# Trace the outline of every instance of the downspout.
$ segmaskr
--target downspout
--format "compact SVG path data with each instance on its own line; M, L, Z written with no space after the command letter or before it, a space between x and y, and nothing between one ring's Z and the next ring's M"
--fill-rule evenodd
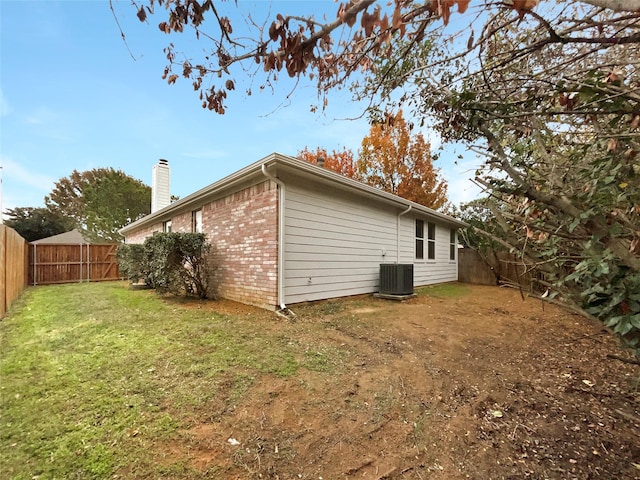
M267 173L266 164L263 163L261 167L263 175L274 182L278 187L278 260L277 264L278 268L277 281L277 302L280 308L278 313L289 318L296 316L286 306L284 300L284 235L285 217L284 213L285 205L285 186L283 182L268 172Z
M408 213L412 210L412 206L410 204L407 209L399 213L397 217L397 250L396 263L399 264L400 262L400 217Z

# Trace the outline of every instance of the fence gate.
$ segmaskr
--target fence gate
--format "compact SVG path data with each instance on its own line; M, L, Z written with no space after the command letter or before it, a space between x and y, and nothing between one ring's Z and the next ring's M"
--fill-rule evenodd
M29 249L29 285L37 285L92 281L118 280L120 277L116 258L117 244L30 244Z

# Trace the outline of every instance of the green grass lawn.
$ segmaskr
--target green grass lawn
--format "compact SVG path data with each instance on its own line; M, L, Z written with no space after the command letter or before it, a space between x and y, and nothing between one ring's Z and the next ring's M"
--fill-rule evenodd
M426 296L438 298L455 298L467 296L471 293L471 288L467 285L455 282L438 284L416 288L415 293L421 296Z
M158 464L153 457L153 448L189 426L189 412L196 411L216 394L219 386L224 383L229 402L249 388L257 375L291 376L301 367L312 369L328 367L319 356L296 355L296 345L259 322L219 314L193 304L187 309L183 304L161 299L151 291L131 291L122 283L95 283L29 288L0 325L0 477L17 479L52 478L111 478L114 474L129 478L198 477L187 464L174 463Z

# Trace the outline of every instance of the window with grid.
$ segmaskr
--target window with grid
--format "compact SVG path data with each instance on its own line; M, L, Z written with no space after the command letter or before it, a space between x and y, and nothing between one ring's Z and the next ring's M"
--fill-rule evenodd
M415 259L424 259L424 221L416 219L415 222Z
M450 233L450 260L456 260L457 241L456 240L456 230L451 228Z
M435 259L435 236L436 228L434 223L429 222L427 225L427 258L431 260Z

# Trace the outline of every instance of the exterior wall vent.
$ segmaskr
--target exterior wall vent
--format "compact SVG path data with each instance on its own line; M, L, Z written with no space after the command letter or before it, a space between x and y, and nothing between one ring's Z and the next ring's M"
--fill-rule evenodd
M151 214L167 206L171 203L170 184L170 170L167 159L160 159L158 164L154 165L152 171L152 187Z
M380 264L380 284L379 293L389 295L410 295L414 293L413 282L413 264Z

